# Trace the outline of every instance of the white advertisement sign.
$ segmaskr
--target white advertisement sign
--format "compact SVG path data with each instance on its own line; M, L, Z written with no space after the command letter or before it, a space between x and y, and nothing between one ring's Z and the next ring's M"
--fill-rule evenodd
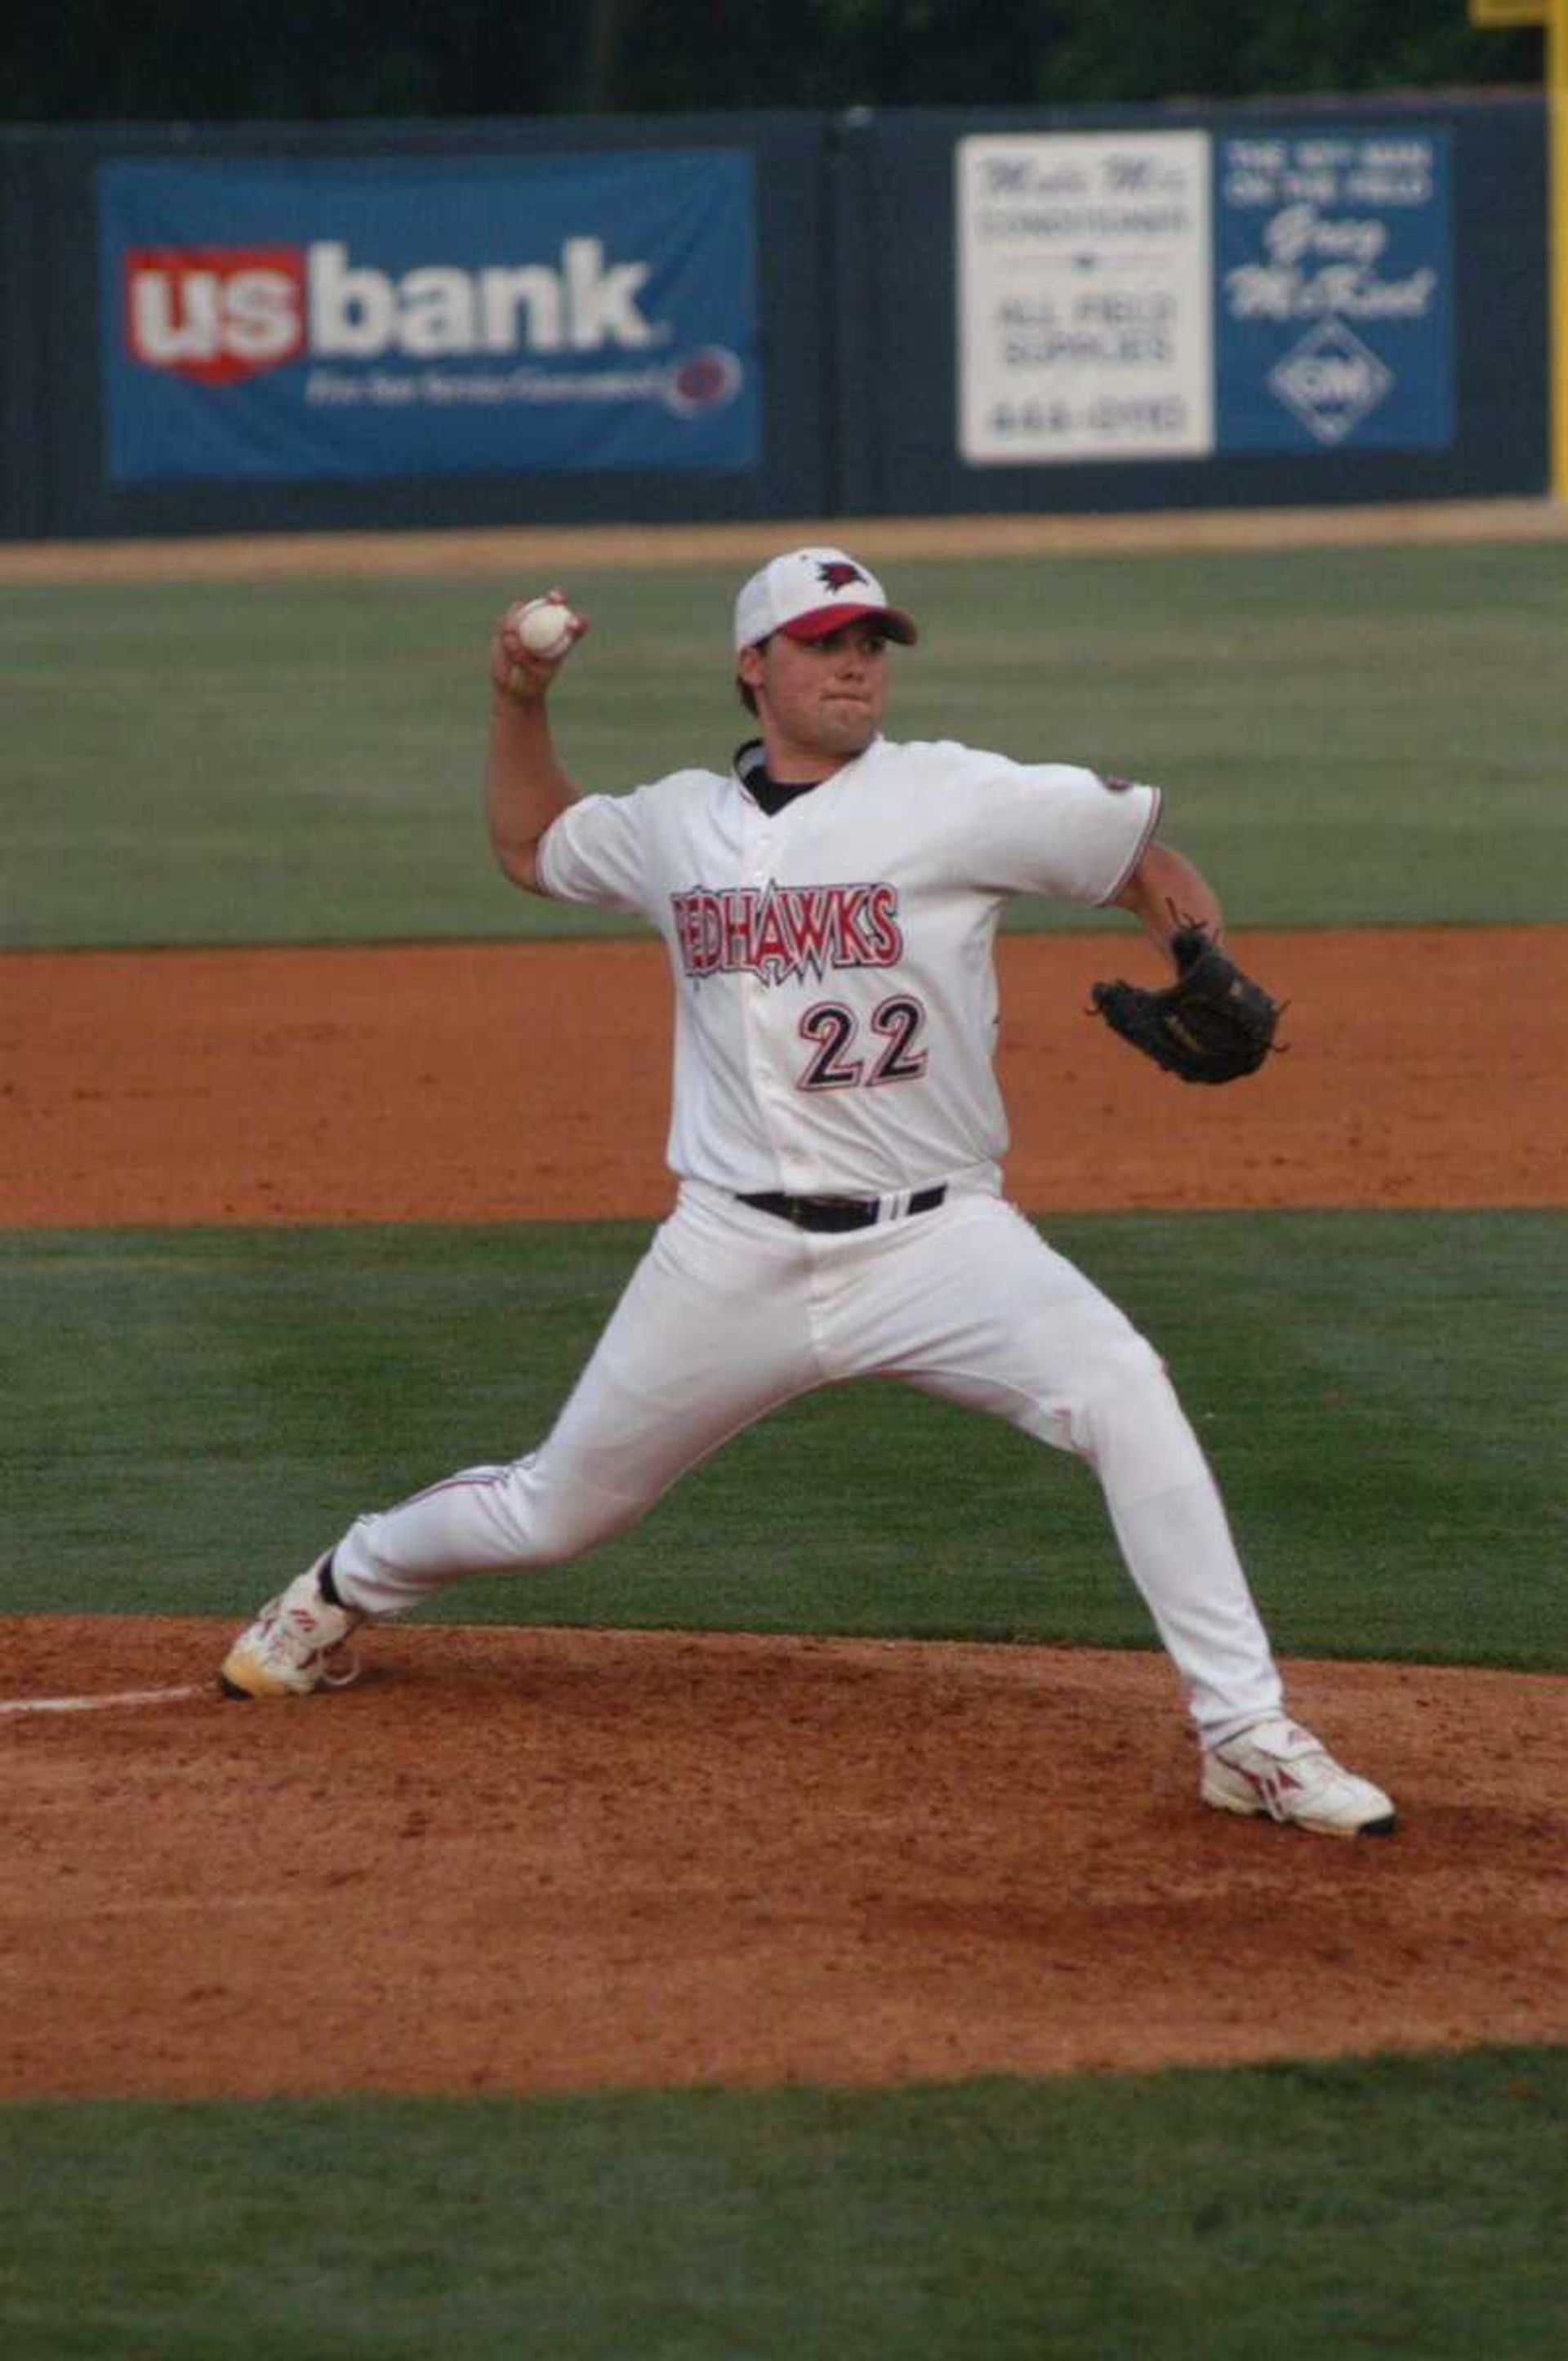
M959 452L972 465L1206 455L1215 447L1209 136L1201 131L978 136L956 146Z

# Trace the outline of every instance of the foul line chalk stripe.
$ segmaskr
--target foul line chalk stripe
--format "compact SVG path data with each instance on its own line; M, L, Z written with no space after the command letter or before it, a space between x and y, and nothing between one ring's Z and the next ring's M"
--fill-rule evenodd
M116 1708L136 1707L175 1701L206 1694L205 1686L191 1685L168 1688L50 1698L0 1700L0 1716L19 1716L30 1714L82 1712Z

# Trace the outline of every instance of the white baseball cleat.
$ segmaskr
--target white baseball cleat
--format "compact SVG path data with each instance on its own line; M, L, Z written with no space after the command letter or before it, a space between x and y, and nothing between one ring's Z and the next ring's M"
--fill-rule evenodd
M274 1699L311 1694L320 1686L345 1686L357 1677L359 1666L353 1651L345 1644L364 1617L325 1599L319 1585L324 1559L291 1582L284 1592L267 1603L231 1647L219 1671L219 1686L227 1697L241 1699Z
M1204 1753L1200 1791L1203 1803L1240 1815L1261 1815L1318 1833L1338 1836L1390 1835L1398 1823L1395 1805L1379 1788L1340 1765L1313 1734L1281 1716L1261 1721Z

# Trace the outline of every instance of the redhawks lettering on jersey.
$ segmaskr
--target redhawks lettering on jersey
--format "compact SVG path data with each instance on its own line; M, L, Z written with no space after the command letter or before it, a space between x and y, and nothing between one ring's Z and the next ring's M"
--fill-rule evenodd
M810 974L819 979L830 969L891 968L904 957L904 936L898 921L899 890L888 884L783 886L771 880L765 888L713 888L698 885L671 896L684 972L692 979L733 972L752 972L770 985Z

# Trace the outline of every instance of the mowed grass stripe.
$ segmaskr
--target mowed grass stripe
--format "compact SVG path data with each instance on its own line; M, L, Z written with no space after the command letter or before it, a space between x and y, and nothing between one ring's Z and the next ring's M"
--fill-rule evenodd
M1080 761L1167 787L1170 835L1212 871L1238 926L1554 920L1568 917L1561 785L1568 570L1554 544L922 561L890 570L890 588L923 620L920 649L898 654L892 735L959 738L1025 759ZM0 588L0 666L8 686L0 793L7 821L0 946L484 938L620 925L516 895L498 876L484 840L479 788L487 720L484 661L489 622L524 582L479 575L471 579ZM586 569L568 586L595 625L557 697L563 756L586 787L619 789L695 761L721 766L749 727L729 683L728 628L739 568ZM1083 922L1024 903L1012 923Z
M647 1225L11 1233L0 1237L12 1385L5 1599L12 1612L241 1613L358 1514L458 1467L521 1455L545 1432L647 1241ZM1568 1294L1568 1215L1520 1213L1135 1214L1053 1222L1048 1234L1122 1304L1161 1348L1219 1476L1280 1652L1560 1670L1568 1658L1559 1571L1567 1487L1560 1345ZM442 1611L463 1621L949 1636L1147 1647L1153 1633L1113 1550L1097 1486L1085 1469L1003 1427L870 1381L803 1400L737 1439L661 1502L641 1529L571 1567L462 1587Z
M928 2361L935 2356L1117 2361L1142 2350L1169 2361L1246 2361L1281 2351L1360 2356L1408 2351L1431 2361L1541 2361L1562 2349L1568 2293L1562 2235L1562 2143L1568 2122L1568 2051L1494 2049L1471 2055L1036 2082L1004 2080L884 2092L693 2092L545 2101L27 2105L0 2114L0 2298L17 2361L225 2361L284 2353L313 2360L493 2361L497 2354L560 2354L585 2361L727 2361L740 2355L816 2361Z

